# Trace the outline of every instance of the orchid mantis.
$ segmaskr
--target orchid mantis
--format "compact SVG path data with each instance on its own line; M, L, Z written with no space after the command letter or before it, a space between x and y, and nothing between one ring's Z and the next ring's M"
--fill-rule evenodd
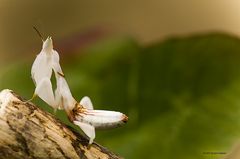
M86 135L90 138L89 143L91 145L95 137L95 129L113 128L123 124L127 122L128 118L125 114L119 112L102 110L94 110L90 98L86 96L82 98L80 102L77 102L73 97L67 82L61 68L59 61L59 57L58 52L54 50L51 37L49 37L44 41L43 39L43 44L41 52L37 56L32 66L31 72L32 78L36 86L35 91L33 97L37 95L38 96L49 105L55 109L64 109L66 112L70 121L81 128ZM53 70L56 78L57 87L54 93L52 88L51 79Z
M50 81L52 74L52 69L56 73L63 75L59 62L59 57L58 53L54 50L53 51L53 46L51 37L48 37L43 43L42 49L40 53L37 56L32 66L31 72L31 76L33 80L36 87L35 90L33 97L38 96L49 105L53 107L55 109L57 109L57 105L52 88L51 79Z

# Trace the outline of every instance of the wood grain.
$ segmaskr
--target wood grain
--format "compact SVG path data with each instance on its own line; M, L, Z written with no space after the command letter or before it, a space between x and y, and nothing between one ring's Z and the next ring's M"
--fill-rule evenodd
M21 158L28 159L32 159L36 158L40 159L44 158L61 159L109 159L116 159L121 158L105 148L95 143L88 147L88 140L82 135L76 132L75 132L58 120L51 114L42 110L32 103L26 102L19 96L12 91L7 89L0 92L0 158L4 158L17 159Z

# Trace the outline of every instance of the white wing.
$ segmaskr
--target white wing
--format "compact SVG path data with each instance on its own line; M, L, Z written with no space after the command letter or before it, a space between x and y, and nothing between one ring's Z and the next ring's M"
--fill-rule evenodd
M93 105L89 97L86 96L82 98L80 102L81 105L90 110L93 110Z
M91 125L77 121L74 121L74 124L79 126L83 131L90 139L89 140L89 144L92 144L95 137L95 128Z

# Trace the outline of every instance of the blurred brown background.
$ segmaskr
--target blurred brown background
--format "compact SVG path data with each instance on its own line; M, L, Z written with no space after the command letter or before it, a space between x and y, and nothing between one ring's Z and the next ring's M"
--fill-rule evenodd
M90 0L86 1L80 0L72 0L68 1L58 0L53 0L49 1L43 0L26 0L22 1L16 0L1 0L0 3L0 54L19 54L29 50L33 45L36 46L39 42L35 32L30 28L34 25L38 27L41 32L46 36L51 35L55 38L60 39L79 32L83 32L89 28L100 27L113 33L118 34L129 34L136 38L141 42L145 44L174 35L184 35L195 32L216 31L224 31L238 35L240 34L240 13L239 9L240 3L238 0L204 0L200 1L184 0L130 0Z

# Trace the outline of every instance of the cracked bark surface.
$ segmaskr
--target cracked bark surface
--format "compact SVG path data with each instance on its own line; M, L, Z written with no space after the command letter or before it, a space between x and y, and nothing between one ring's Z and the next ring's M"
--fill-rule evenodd
M33 104L24 102L22 98L10 90L4 90L0 92L0 158L7 159L5 158L13 159L17 159L21 158L28 159L44 159L48 158L57 159L106 159L110 158L115 159L121 158L105 148L101 146L94 142L89 148L88 143L88 139L81 135L73 131L54 117L54 116L49 113L42 110Z

